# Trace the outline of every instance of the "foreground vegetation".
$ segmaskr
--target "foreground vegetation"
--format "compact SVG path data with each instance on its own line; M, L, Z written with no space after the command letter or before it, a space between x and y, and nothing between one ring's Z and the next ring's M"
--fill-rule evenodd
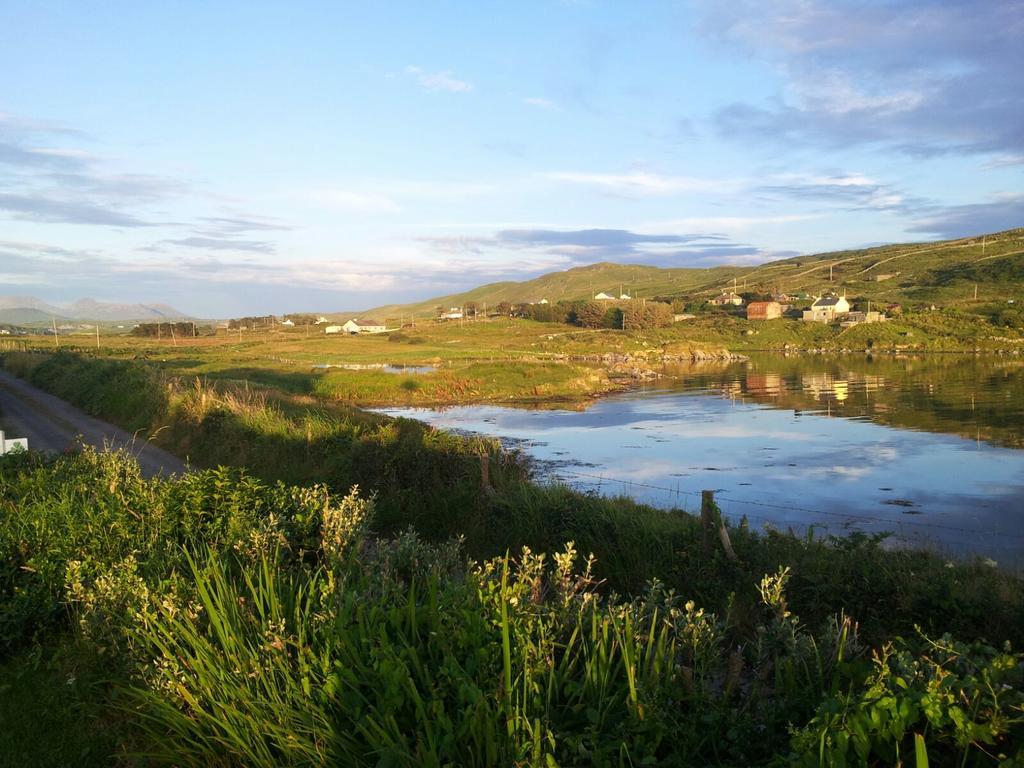
M553 489L546 500L503 489L504 501L537 514L570 518L604 551L666 549L640 586L616 592L620 564L580 556L589 550L567 543L467 559L467 550L486 546L468 538L427 540L410 527L388 534L372 493L270 485L230 469L199 471L179 479L145 481L129 457L88 452L51 459L28 454L0 462L0 647L4 656L0 717L21 727L0 733L0 747L16 764L265 765L802 765L913 764L1016 765L1024 756L1024 657L1007 642L1024 630L1021 581L982 565L948 565L925 554L886 552L875 539L821 541L732 530L737 562L702 545L700 526L686 515L663 515L662 527L648 527L651 511ZM523 511L504 516L510 539L536 536Z
M729 526L735 561L689 515L530 483L523 463L492 441L468 439L303 396L279 398L253 387L175 377L146 361L8 354L4 366L98 415L149 435L205 469L178 479L145 481L128 457L102 454L9 457L0 464L0 692L0 753L23 765L140 765L636 765L885 765L930 759L932 764L1013 765L1024 759L1024 660L1012 642L1024 635L1024 582L983 562L949 563L931 553L887 549L883 537L820 538Z

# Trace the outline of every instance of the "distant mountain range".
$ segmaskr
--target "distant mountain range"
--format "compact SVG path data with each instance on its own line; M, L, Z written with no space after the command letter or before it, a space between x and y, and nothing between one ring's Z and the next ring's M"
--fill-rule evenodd
M0 323L25 325L49 322L52 318L58 321L83 320L110 322L164 321L189 318L186 314L166 304L128 304L103 302L85 297L67 305L56 305L31 296L0 296Z

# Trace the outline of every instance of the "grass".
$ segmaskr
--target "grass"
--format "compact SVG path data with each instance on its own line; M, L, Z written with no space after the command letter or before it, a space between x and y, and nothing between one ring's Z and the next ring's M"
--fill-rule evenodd
M732 529L739 563L703 549L693 519L550 488L547 512L535 500L509 497L509 508L531 507L529 522L504 516L504 527L555 541L568 531L606 538L605 553L634 549L629 569L654 556L643 576L665 576L617 593L579 542L467 559L471 539L426 541L412 530L386 535L369 494L267 484L231 470L210 470L171 480L144 480L126 455L85 453L54 458L15 456L0 461L0 622L10 696L21 730L0 735L30 764L131 764L146 765L740 765L891 764L919 747L937 764L990 765L1017 755L1024 738L1024 659L1002 640L1021 637L1021 580L988 568L930 563L930 555L886 553L874 540L813 541ZM893 606L887 568L906 597L955 596L961 603ZM918 622L957 630L959 640L906 626Z

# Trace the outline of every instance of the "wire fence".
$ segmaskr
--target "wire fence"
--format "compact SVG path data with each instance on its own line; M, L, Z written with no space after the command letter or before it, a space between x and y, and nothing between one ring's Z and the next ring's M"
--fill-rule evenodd
M850 513L816 509L797 505L788 505L719 495L722 489L710 489L716 492L715 501L787 512L793 512L841 520L847 523L861 523L886 526L908 526L919 529L928 529L977 537L996 537L1004 541L1019 541L1024 543L1024 536L1014 536L1001 531L966 527L916 520L901 520L861 513ZM680 499L684 496L698 498L702 495L701 491L693 491L638 481L612 477L605 474L593 474L560 467L551 473L552 478L560 479L566 475L590 481L597 480L599 489L605 483L653 490ZM747 518L769 523L792 522L778 520L777 516L771 516L743 513ZM801 525L811 525L803 521ZM905 539L910 537L898 536Z

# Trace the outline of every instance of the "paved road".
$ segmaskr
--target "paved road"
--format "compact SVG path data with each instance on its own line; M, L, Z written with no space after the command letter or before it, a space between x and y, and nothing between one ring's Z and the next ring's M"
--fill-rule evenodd
M100 448L124 448L136 457L144 474L148 476L184 473L187 469L181 460L159 447L146 442L115 426L92 417L72 405L0 370L0 428L5 430L9 438L28 437L30 449L61 452L82 442Z

